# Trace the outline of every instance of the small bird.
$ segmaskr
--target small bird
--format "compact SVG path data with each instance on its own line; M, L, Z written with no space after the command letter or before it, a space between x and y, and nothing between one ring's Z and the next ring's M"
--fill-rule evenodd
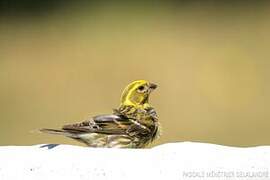
M157 89L157 85L144 80L138 80L129 84L124 90L121 97L121 102L118 109L114 109L112 114L108 115L102 115L96 116L79 123L73 124L65 125L60 129L40 129L41 132L62 135L82 142L91 147L125 148L143 148L145 147L159 136L159 124L157 114L154 108L149 103L149 96L153 90Z

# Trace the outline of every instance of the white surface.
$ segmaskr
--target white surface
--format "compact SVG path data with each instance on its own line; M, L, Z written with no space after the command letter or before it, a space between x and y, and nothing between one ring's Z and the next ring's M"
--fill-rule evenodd
M43 180L47 179L68 180L103 180L107 179L126 180L141 180L145 179L150 180L160 180L187 179L191 180L196 179L231 179L235 179L270 180L270 146L265 146L249 148L236 148L210 144L185 142L183 143L174 143L162 145L151 149L111 149L93 148L65 145L60 145L50 149L46 146L41 145L29 146L4 146L0 147L0 180L14 180L18 179L23 180Z

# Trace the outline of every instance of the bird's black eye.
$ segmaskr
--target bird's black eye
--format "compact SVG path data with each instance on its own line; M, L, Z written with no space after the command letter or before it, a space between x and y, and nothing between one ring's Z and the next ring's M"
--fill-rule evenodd
M140 86L139 85L138 90L143 91L145 87L144 86Z

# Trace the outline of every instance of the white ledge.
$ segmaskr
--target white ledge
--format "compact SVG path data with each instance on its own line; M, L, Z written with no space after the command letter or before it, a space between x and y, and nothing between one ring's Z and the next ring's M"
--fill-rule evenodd
M37 180L53 179L58 180L101 180L105 179L128 180L141 180L145 179L149 180L198 179L244 179L265 180L270 178L269 170L270 164L270 146L263 146L248 148L241 148L229 147L218 145L199 143L184 142L182 143L172 143L166 144L150 149L119 149L93 148L65 145L57 145L13 146L4 146L0 147L0 180L14 180L18 179Z

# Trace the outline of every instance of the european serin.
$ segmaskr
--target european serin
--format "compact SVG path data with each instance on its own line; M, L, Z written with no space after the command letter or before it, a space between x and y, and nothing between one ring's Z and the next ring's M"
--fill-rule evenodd
M121 98L121 103L119 108L113 110L113 114L109 115L100 115L76 124L64 125L61 130L51 129L42 129L39 131L53 134L57 134L66 136L84 143L91 147L128 148L144 148L156 138L159 134L159 125L157 115L155 110L149 103L149 96L153 90L158 86L145 80L139 80L133 82L126 87L123 92Z

